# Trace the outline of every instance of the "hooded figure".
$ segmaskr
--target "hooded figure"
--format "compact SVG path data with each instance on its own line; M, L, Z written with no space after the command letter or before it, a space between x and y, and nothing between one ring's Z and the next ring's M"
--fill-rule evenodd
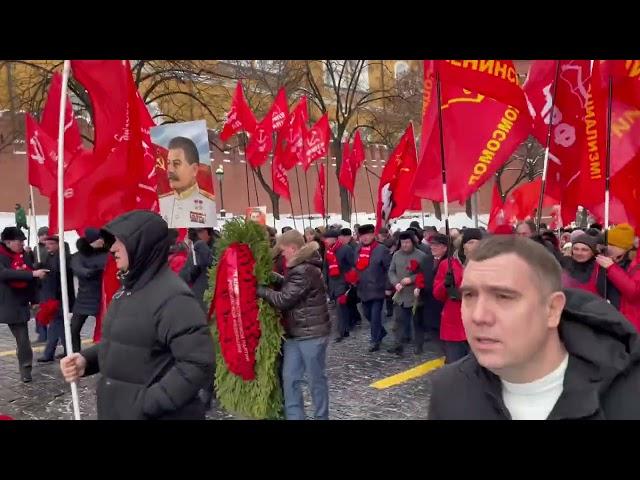
M71 329L73 349L74 353L80 351L80 332L88 316L95 316L99 314L101 299L102 277L107 259L108 251L104 246L104 242L100 237L99 229L92 228L86 228L84 237L79 238L76 244L78 251L71 257L71 268L74 274L78 279L78 290L73 310L73 316L71 320Z
M63 359L61 367L66 380L73 381L79 376L101 373L97 388L97 403L98 419L204 419L205 411L204 406L197 393L207 385L213 373L214 347L203 310L187 285L170 270L167 264L169 245L167 223L156 213L138 210L123 214L104 227L101 234L116 260L122 287L113 297L105 316L101 342L86 350Z

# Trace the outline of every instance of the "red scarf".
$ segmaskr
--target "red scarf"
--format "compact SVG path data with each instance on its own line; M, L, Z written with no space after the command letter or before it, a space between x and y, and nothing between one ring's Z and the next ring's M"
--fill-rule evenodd
M31 267L24 262L24 253L15 253L10 250L4 245L0 245L0 254L8 257L11 261L10 269L18 271L34 271ZM28 281L12 281L8 282L10 287L18 289L22 289L28 286Z
M370 245L366 246L362 246L360 249L358 258L356 264L356 269L359 271L363 271L368 268L370 261L371 255L375 249L378 245L378 243L374 241Z
M328 264L328 272L329 276L334 278L340 276L340 268L337 260L336 253L337 251L342 245L338 240L334 245L328 248L326 252L326 260Z

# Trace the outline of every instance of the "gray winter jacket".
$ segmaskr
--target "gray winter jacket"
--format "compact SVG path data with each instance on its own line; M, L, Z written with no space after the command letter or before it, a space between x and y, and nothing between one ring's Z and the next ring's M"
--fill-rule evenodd
M412 308L415 298L413 293L416 274L411 272L409 268L411 260L415 260L420 265L424 264L425 254L415 247L412 252L408 254L400 250L396 251L393 255L388 274L389 279L395 290L395 285L401 282L402 278L410 277L412 284L403 288L397 298L396 303L406 308Z

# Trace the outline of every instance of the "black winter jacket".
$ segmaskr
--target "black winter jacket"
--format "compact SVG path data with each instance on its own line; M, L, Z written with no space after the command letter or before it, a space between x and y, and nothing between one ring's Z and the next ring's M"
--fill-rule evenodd
M567 301L559 327L560 338L569 354L569 363L565 374L563 391L547 419L640 419L640 338L632 325L612 306L602 299L581 290L566 289ZM488 420L511 419L510 415L502 399L500 378L479 365L474 355L470 354L462 360L445 367L434 375L432 386L433 390L429 410L429 419L475 419Z
M357 289L358 296L362 302L385 298L385 290L392 290L393 288L388 279L388 272L392 257L388 249L382 244L378 243L371 254L368 267L364 270L359 272L359 279ZM358 248L355 253L356 263L360 252L360 248Z
M28 322L30 318L29 305L35 291L36 281L31 271L18 271L11 269L11 261L12 254L4 244L0 242L0 323L9 324L23 323ZM27 286L23 288L14 288L9 284L17 281L29 282ZM26 265L31 265L28 257L24 256Z
M60 249L58 252L51 254L48 253L46 259L35 268L42 268L50 270L45 278L41 280L38 295L40 302L53 299L62 302L62 285L60 271ZM71 269L71 254L67 251L66 253L67 287L69 302L69 309L73 310L75 302L75 290L73 282L73 273ZM57 315L62 317L62 305Z
M187 285L167 267L169 245L167 224L159 215L146 211L132 211L115 219L102 230L103 236L111 242L116 237L125 244L129 259L129 271L121 277L122 287L114 296L105 317L101 343L82 352L87 361L86 375L101 373L97 389L98 419L204 419L204 406L197 393L208 384L214 373L214 346L203 311Z
M89 244L85 238L80 238L77 242L78 251L71 257L71 266L73 273L78 279L78 291L76 297L76 301L73 309L73 313L94 316L98 314L100 306L102 281L102 277L107 259L108 253L107 249L102 249L96 250Z
M329 334L331 328L328 310L325 286L321 271L322 260L318 252L319 245L315 242L310 242L301 248L296 256L288 264L285 278L279 277L281 285L279 292L259 285L257 295L282 312L286 335L291 338L303 339L324 336Z
M194 264L193 257L193 252L190 253L184 268L180 271L180 277L189 285L190 285L194 295L205 311L208 311L208 307L204 303L204 294L209 285L209 277L208 273L213 263L214 255L213 247L200 239L193 246L197 263Z

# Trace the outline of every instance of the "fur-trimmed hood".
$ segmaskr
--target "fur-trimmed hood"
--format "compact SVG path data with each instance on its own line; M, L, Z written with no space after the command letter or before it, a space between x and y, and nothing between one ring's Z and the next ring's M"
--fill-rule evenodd
M292 268L306 262L316 266L319 268L322 268L322 259L319 253L319 245L317 241L313 241L306 244L301 248L298 251L294 257L290 259L287 263L287 268Z

